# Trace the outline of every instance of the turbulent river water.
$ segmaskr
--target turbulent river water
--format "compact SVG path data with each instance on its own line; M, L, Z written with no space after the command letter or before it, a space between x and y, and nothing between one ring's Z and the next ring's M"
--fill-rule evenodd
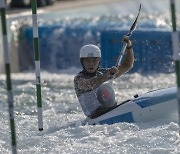
M129 123L118 123L113 125L81 126L81 120L86 119L82 111L75 94L73 83L73 79L78 70L79 69L72 69L66 72L63 71L54 73L50 72L41 72L43 82L42 87L43 113L44 131L40 132L38 131L37 120L37 109L35 92L34 73L26 73L14 74L12 75L15 107L15 117L18 153L37 153L35 154L43 153L76 153L80 154L91 153L111 153L109 154L126 153L131 154L138 153L147 153L160 154L178 153L180 150L180 146L176 140L178 131L177 116L177 112L170 117L165 119L158 119L155 121L135 124ZM151 90L175 86L175 76L173 73L169 74L156 74L142 75L135 73L133 74L125 74L114 82L114 87L116 94L116 98L118 102L131 98L136 94L140 95ZM0 74L0 118L0 154L11 153L9 126L8 109L6 91L5 76ZM70 127L70 123L75 123L75 126Z
M43 117L44 127L44 131L40 132L38 131L37 112L35 77L34 72L29 72L12 74L12 78L14 98L14 105L17 145L18 153L27 154L35 153L36 154L64 154L68 153L73 154L144 154L170 154L180 153L180 141L176 139L179 128L177 120L177 112L168 118L136 124L132 123L119 123L112 125L102 125L90 126L88 125L82 126L81 123L85 118L75 94L73 82L74 77L79 70L80 69L72 68L71 69L52 72L41 71L42 83ZM136 16L139 3L143 4L141 25L144 24L153 27L153 23L155 23L155 27L171 29L169 7L169 0L148 1L136 0L137 1L128 0L117 3L113 3L109 5L103 5L92 8L91 7L87 7L57 13L53 13L54 16L46 14L41 16L45 18L56 19L57 16L70 16L82 14L89 11L92 15L97 13L106 14L107 12L116 13L123 15L129 15L129 12ZM118 103L127 99L130 99L137 94L141 95L149 91L169 87L176 86L176 79L174 73L165 74L161 73L155 73L143 75L141 74L135 73L133 74L126 74L114 81L114 87L116 95L116 99ZM6 87L5 75L0 74L0 79L0 154L7 154L11 153L11 145ZM2 55L0 58L0 65L3 66ZM179 5L177 5L177 12L179 13ZM179 29L179 20L176 21ZM76 125L71 126L72 123ZM179 18L179 14L176 16Z

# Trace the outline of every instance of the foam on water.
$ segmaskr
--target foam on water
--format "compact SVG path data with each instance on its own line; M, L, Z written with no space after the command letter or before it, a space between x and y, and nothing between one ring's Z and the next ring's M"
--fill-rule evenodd
M147 153L156 154L160 154L179 153L180 149L180 142L177 138L177 133L179 129L177 122L177 113L166 119L157 119L156 121L137 124L127 123L119 123L112 125L82 126L81 122L85 117L74 92L73 79L75 75L79 70L72 68L67 71L62 70L54 73L50 72L42 72L42 89L43 109L44 131L39 133L37 123L37 108L35 92L35 76L32 72L15 74L12 75L15 107L15 119L17 135L17 147L19 153L28 154L32 153L37 154L43 153L48 154L63 154L67 153L74 154L96 153L123 154L143 154ZM148 1L136 0L138 1L128 0L102 7L99 6L92 9L87 7L79 10L67 11L51 14L45 14L39 15L39 25L42 26L43 24L50 25L60 24L62 27L69 26L72 28L78 26L96 27L97 23L102 23L101 28L117 26L125 28L129 27L134 19L140 2L143 4L141 16L141 21L138 27L148 30L149 28L171 30L169 7L169 0ZM136 73L134 74L127 74L116 80L114 85L117 101L120 102L133 97L136 94L142 94L151 90L175 86L175 74L155 74L143 75ZM5 76L0 74L0 154L7 154L11 153L11 145L9 129L9 123ZM21 20L17 17L10 19L12 32L16 43L18 36L18 31L23 24L30 24L30 17L25 20ZM179 30L180 25L179 20L177 20L177 26ZM87 38L91 37L91 33L87 33ZM1 56L0 58L0 65L3 66ZM106 16L105 13L115 13ZM51 41L56 44L55 38ZM84 18L78 16L84 14ZM52 64L51 69L54 68ZM180 5L177 5L178 9ZM90 12L88 14L84 12ZM176 16L179 18L179 14Z
M177 138L178 127L177 120L177 113L167 119L157 119L157 121L142 123L138 124L122 123L115 124L113 125L81 126L81 122L85 117L76 98L73 85L73 80L74 76L79 70L73 68L67 72L63 71L55 73L42 72L42 78L43 82L42 87L43 109L44 131L39 133L37 126L37 113L34 78L34 73L26 73L14 74L12 75L15 106L15 117L17 136L17 144L19 153L37 153L35 154L44 153L76 153L80 154L89 153L139 153L168 153L178 153L180 150L180 145L174 143ZM150 90L161 88L171 87L175 85L175 74L153 74L144 76L139 74L126 74L115 81L114 86L116 93L117 102L131 98L136 94L142 94ZM1 88L0 89L0 118L0 153L10 153L11 149L10 143L9 124L6 99L5 76L1 74L0 79ZM75 123L75 126L70 124Z

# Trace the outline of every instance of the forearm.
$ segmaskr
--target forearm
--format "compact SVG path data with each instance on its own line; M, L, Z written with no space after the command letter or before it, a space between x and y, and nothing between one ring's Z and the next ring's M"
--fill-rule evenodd
M133 67L134 59L133 49L132 48L130 49L126 49L126 54L124 59L122 63L118 68L119 72L115 75L115 78L121 77L120 76L128 71Z
M126 55L123 62L122 62L121 66L127 68L127 69L131 69L133 65L134 61L134 57L133 48L132 47L128 49L127 47L126 51Z
M124 36L123 38L123 42L127 43L126 52L125 58L124 59L120 67L121 67L120 70L121 68L125 69L125 72L131 69L133 65L134 61L134 56L133 51L132 44L128 36Z
M104 74L97 77L94 77L90 79L84 79L80 81L82 82L79 82L78 86L80 89L89 90L87 89L92 89L99 86L100 85L108 79L109 75L108 71L107 73Z
M92 88L96 87L100 85L104 82L109 78L109 73L106 73L97 77L95 77L89 80L91 88Z

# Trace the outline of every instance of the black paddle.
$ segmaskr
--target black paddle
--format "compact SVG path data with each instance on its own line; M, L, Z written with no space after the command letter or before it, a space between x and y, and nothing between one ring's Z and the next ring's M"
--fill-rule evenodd
M137 16L134 22L126 36L130 37L135 29L136 29L137 25L137 23L139 16L141 8L141 4L140 3L139 10L139 11ZM117 61L116 66L119 66L121 62L123 56L125 52L127 46L127 42L126 44L125 42L122 48L119 56Z

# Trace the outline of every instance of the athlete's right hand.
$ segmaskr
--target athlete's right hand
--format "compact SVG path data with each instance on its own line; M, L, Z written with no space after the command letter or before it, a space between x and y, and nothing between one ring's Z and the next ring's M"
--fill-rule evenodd
M119 72L118 68L114 66L113 67L109 69L109 75L112 75L110 76L114 75Z

